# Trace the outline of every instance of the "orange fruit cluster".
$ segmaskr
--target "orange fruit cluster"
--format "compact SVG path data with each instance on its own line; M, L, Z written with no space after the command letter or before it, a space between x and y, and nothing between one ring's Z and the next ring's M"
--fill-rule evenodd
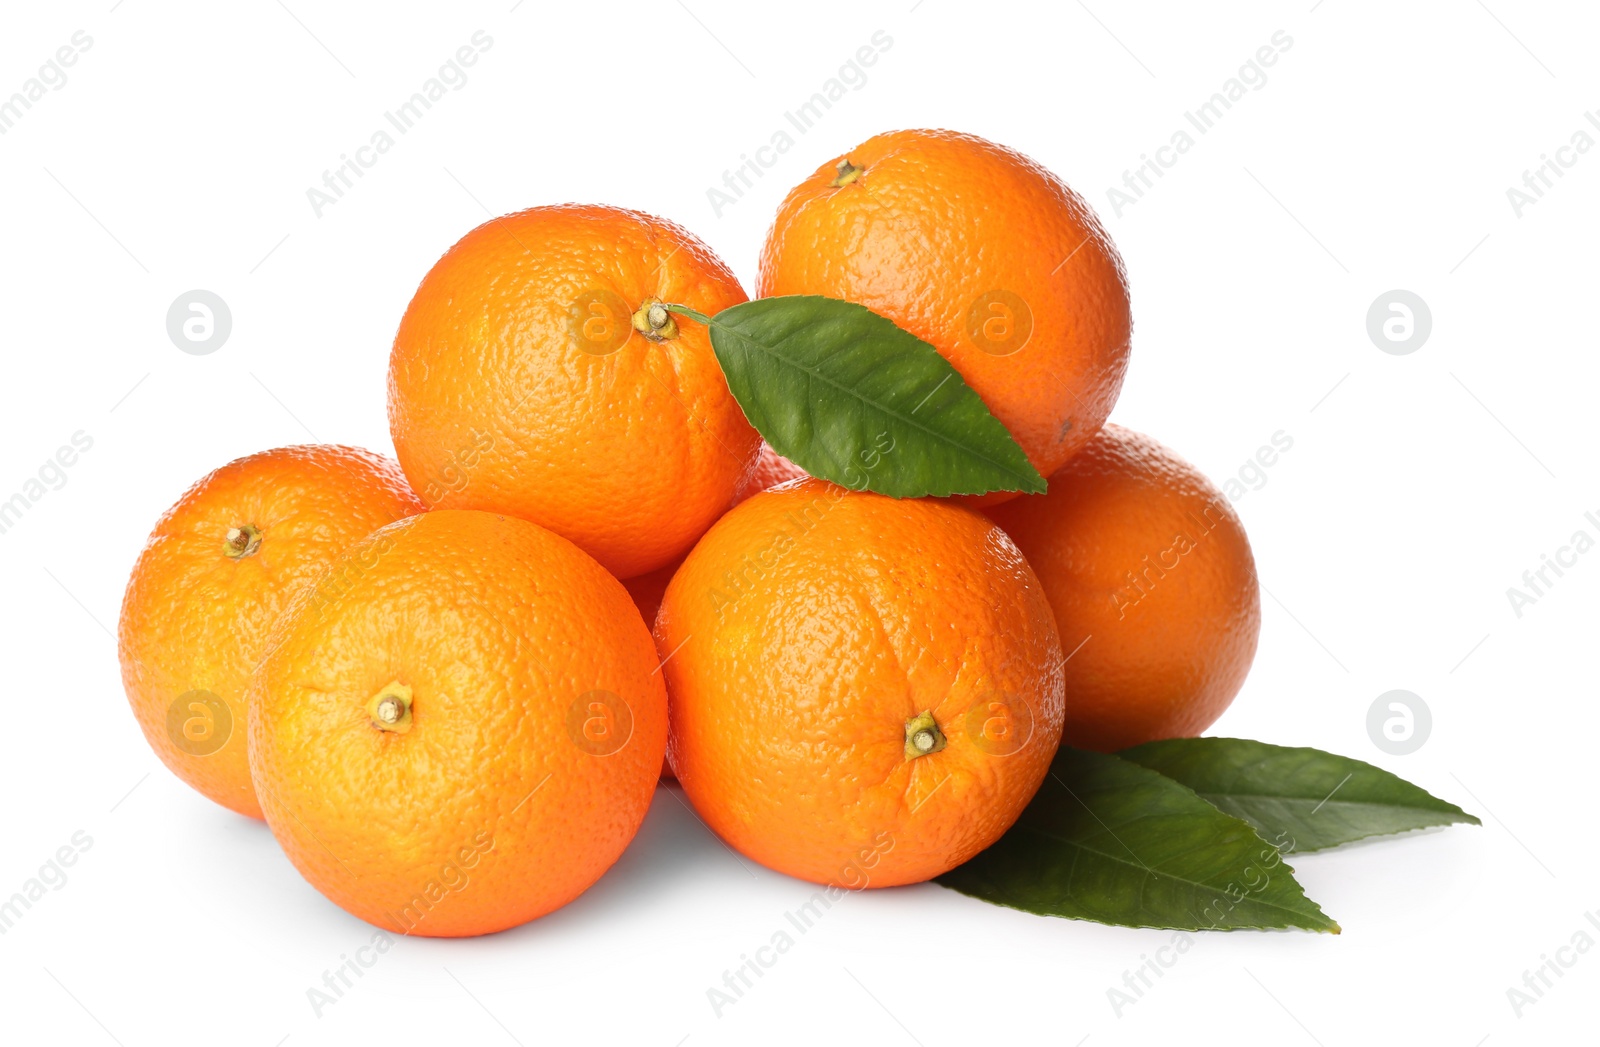
M1019 153L965 134L913 130L879 136L820 167L784 200L761 256L757 295L822 295L866 305L933 346L1009 430L1050 486L1047 495L896 499L811 478L764 443L731 393L705 326L663 308L671 302L710 317L747 299L732 271L686 229L652 216L606 206L539 206L474 228L427 272L400 322L388 370L388 406L397 462L343 446L289 447L237 460L204 477L160 519L129 580L118 635L125 691L150 745L174 773L214 801L266 821L299 873L342 908L390 932L447 936L483 934L531 920L572 900L603 874L635 836L659 779L673 774L705 823L737 850L781 872L846 889L914 883L942 874L994 843L1032 798L1061 742L1105 750L1205 730L1238 692L1254 652L1260 617L1254 563L1237 516L1212 484L1162 445L1107 422L1126 372L1132 329L1124 264L1089 207L1056 176Z

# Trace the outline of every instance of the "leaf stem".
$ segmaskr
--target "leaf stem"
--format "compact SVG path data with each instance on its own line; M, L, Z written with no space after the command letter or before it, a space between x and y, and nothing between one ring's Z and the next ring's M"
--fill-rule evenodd
M668 310L696 321L709 327L714 325L713 319L687 306L674 303L663 303Z

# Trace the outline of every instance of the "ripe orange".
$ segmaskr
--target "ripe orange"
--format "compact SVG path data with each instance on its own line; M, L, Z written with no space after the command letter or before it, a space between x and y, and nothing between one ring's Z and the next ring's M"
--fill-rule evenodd
M1254 559L1241 522L1224 495L1194 467L1148 436L1109 423L1087 448L1051 478L1047 494L1025 496L988 511L1024 552L1048 595L1066 652L1067 744L1109 752L1157 739L1198 735L1222 714L1242 686L1255 652L1260 626L1260 600Z
M672 222L613 207L567 205L536 208L492 220L468 233L427 273L405 313L392 348L389 378L389 414L398 457L414 487L430 507L482 509L516 515L548 527L579 545L620 578L648 572L682 555L728 505L755 457L758 439L729 391L702 324L678 324L663 310L650 319L650 303L676 301L711 315L746 298L733 273L699 240Z
M1004 534L978 513L943 500L899 500L804 479L754 496L721 519L697 544L669 585L656 624L656 640L672 696L670 760L696 810L729 844L763 864L800 878L850 888L920 882L954 867L989 845L1011 825L1038 788L1058 744L1062 715L1061 651L1048 604L1030 568Z
M280 641L264 660L250 687L250 761L271 829L302 876L338 905L387 931L432 936L469 936L508 928L552 911L581 894L615 861L636 832L650 802L666 741L666 703L651 639L620 584L573 544L528 521L484 512L444 510L425 514L377 531L346 554L298 603Z
M790 192L779 211L762 253L757 295L817 294L866 305L936 347L1003 422L1043 476L1057 470L1099 430L1117 398L1127 366L1131 326L1127 282L1122 260L1089 206L1055 175L1021 154L974 136L945 131L912 130L881 134L827 163ZM1014 495L993 494L982 504L995 504Z
M239 813L259 818L263 815L248 775L245 734L245 686L290 600L351 544L380 526L423 510L394 462L359 449L328 445L282 447L236 460L201 478L159 519L131 573L121 609L118 646L124 688L148 743L172 772L211 799Z
M741 503L753 495L782 483L807 476L803 470L778 454L763 442L755 468L735 496L735 504ZM624 584L648 627L653 625L668 584L682 562L681 558L652 572L625 580ZM661 776L664 780L674 778L669 764L663 760Z

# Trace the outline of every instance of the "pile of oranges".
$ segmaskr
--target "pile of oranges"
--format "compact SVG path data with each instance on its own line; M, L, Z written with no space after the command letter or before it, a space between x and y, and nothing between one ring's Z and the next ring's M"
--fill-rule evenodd
M1089 207L1054 175L1016 152L965 134L913 130L878 136L816 170L784 200L761 256L757 296L820 295L865 305L935 347L1007 428L1048 485L1048 493L896 499L811 478L764 443L731 393L704 325L663 307L675 303L709 316L747 299L734 273L691 233L663 219L607 206L538 206L471 230L424 277L397 329L387 379L395 462L348 446L292 446L233 461L200 480L161 518L133 570L120 616L119 647L125 690L150 745L173 772L220 805L266 821L303 877L347 911L391 932L463 937L512 927L566 904L599 878L634 837L660 779L674 775L703 821L737 851L794 877L847 888L919 883L967 861L1003 834L1035 794L1060 743L1104 751L1205 730L1234 698L1255 651L1260 609L1254 563L1239 520L1215 486L1157 441L1106 422L1128 367L1131 321L1124 264Z

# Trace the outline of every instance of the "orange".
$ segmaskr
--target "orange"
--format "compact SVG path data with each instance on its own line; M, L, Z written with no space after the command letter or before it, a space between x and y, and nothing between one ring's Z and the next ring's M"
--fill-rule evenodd
M1222 492L1186 461L1148 436L1110 423L1079 455L1049 479L1048 493L1022 497L988 511L1024 552L1048 595L1066 652L1067 744L1109 752L1157 739L1198 735L1220 716L1240 689L1255 654L1260 626L1260 600L1254 559L1240 520Z
M703 243L674 223L618 207L566 205L535 208L492 220L466 234L425 276L402 318L389 363L389 415L398 457L413 486L429 506L506 512L538 523L573 541L620 578L648 572L682 555L728 505L756 455L758 439L729 391L702 324L679 324L663 310L651 321L650 303L675 301L710 315L747 298L734 275Z
M838 887L888 886L927 880L963 862L999 838L1033 796L1058 745L1063 707L1060 644L1044 593L1016 547L986 517L949 501L893 499L807 478L754 496L721 519L694 548L669 585L655 627L672 699L670 758L678 779L705 822L737 850L782 873Z
M857 302L882 314L937 348L1009 429L1040 474L1048 476L1085 445L1105 421L1119 393L1129 357L1131 323L1126 275L1120 256L1090 207L1054 174L1017 152L974 136L945 131L912 130L881 134L827 163L790 192L780 208L761 255L758 296L816 294ZM983 504L994 504L1015 495L993 494Z
M666 705L651 639L621 585L575 545L534 523L485 512L443 510L396 523L360 542L299 600L283 633L251 682L249 760L271 829L302 876L338 905L388 932L463 937L497 931L550 912L578 896L616 860L635 833L650 802L666 740Z
M245 737L245 687L289 601L352 544L376 528L422 510L395 462L356 448L308 444L267 451L233 461L200 479L159 519L132 571L121 608L118 647L125 692L148 742L171 771L207 797L239 813L259 818L263 815L249 777Z

